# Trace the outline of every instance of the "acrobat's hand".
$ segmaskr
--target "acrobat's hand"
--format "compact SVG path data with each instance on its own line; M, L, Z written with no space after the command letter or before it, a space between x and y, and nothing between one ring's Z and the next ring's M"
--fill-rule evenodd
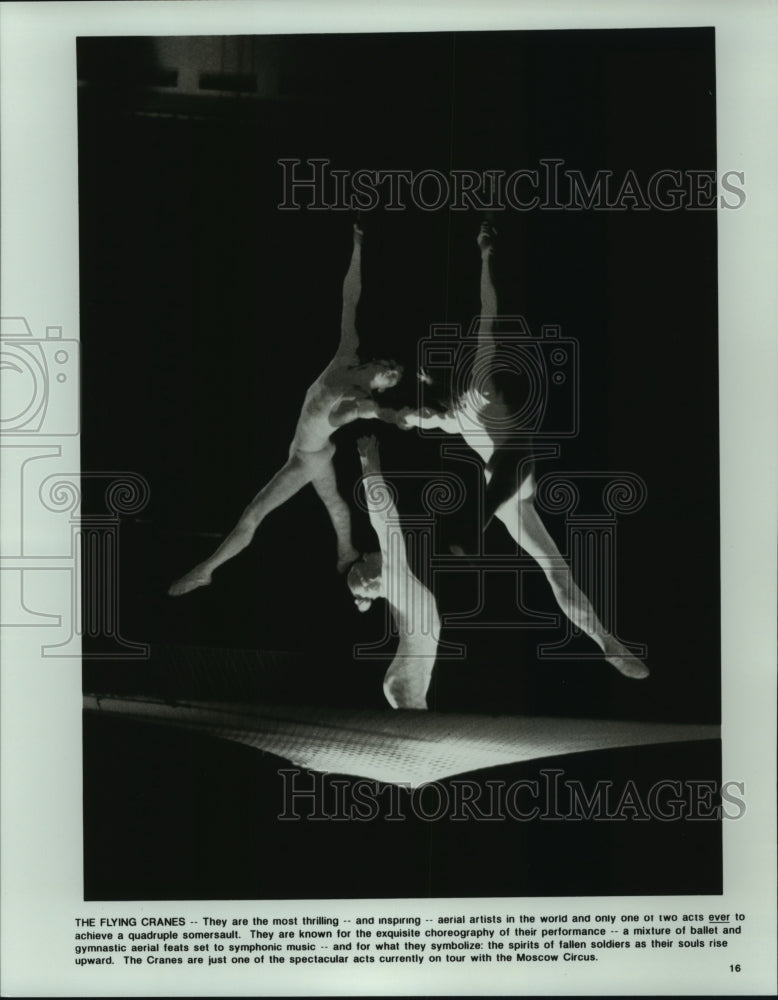
M357 442L357 447L364 473L380 473L380 468L379 449L377 440L374 435L360 437Z
M410 407L405 407L396 412L396 416L394 421L401 430L408 430L412 428L433 428L441 426L441 415L433 409L429 407L423 407L419 409L415 409Z
M359 223L354 223L353 228L353 240L355 245L361 246L364 238L364 231L361 227Z

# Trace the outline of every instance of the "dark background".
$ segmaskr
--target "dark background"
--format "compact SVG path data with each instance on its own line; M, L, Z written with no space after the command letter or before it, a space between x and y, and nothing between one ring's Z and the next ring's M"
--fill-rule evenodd
M176 93L151 38L78 40L83 469L140 471L152 487L148 508L121 525L121 625L124 636L151 644L149 662L85 662L85 690L381 707L381 678L390 660L354 663L353 644L381 637L383 609L359 616L335 570L334 536L322 504L308 488L268 518L249 549L217 572L212 586L174 601L164 595L170 582L212 551L251 497L284 462L305 389L331 358L338 336L341 286L350 251L351 212L281 212L281 157L327 157L333 168L514 170L553 156L590 178L600 168L647 178L658 169L715 170L715 75L713 30L286 37L269 40L277 85L269 95L223 76L219 92ZM497 577L488 586L489 615L517 621L517 628L443 632L468 647L465 661L440 660L429 699L436 710L716 723L719 719L718 465L715 211L508 211L498 214L500 310L524 315L533 331L555 322L581 345L581 431L537 471L630 471L648 483L647 505L617 522L618 633L647 647L652 676L642 683L625 680L600 659L538 662L536 644L560 639L561 629L521 629L514 582ZM87 716L85 723L85 857L87 898L556 894L721 891L719 824L599 824L528 828L409 823L402 829L360 824L360 854L342 830L301 825L294 835L274 822L278 761L245 748ZM394 357L412 377L418 341L435 321L468 324L478 308L477 212L386 211L367 213L359 326L364 357ZM718 743L566 758L568 771L595 781L626 773L638 780L719 777ZM379 433L384 470L418 470L418 483L401 486L400 510L413 510L419 483L442 464L438 442L370 423L338 431L336 464L344 496L351 496L359 471L353 440L366 429ZM228 688L241 650L281 651L294 670L269 670L237 694ZM540 572L525 574L525 602L535 610L557 612ZM461 582L442 579L437 596L441 613L463 610ZM408 866L403 887L374 861L391 846ZM493 524L485 541L491 553L516 551L501 525ZM375 548L366 517L354 515L357 546ZM153 834L162 852L154 862L130 849ZM547 516L548 528L564 549L565 520ZM462 525L442 517L442 539ZM245 39L252 58L270 50ZM284 849L292 862L270 875ZM103 780L108 760L122 780Z

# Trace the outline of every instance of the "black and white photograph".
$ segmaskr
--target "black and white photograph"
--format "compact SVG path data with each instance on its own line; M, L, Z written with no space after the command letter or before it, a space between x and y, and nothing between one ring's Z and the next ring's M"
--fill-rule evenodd
M707 29L78 39L82 393L82 469L127 469L135 494L117 528L116 580L85 573L84 613L103 611L96 590L116 586L114 629L84 627L85 898L307 898L721 893L721 836L716 207L745 197L736 176L717 192L714 35ZM99 475L83 482L84 514L99 519L112 484Z
M402 5L238 3L10 3L0 13L3 229L0 335L2 506L2 994L7 995L562 995L770 993L775 981L775 397L775 97L769 54L778 29L759 5L629 4L600 11L564 2Z

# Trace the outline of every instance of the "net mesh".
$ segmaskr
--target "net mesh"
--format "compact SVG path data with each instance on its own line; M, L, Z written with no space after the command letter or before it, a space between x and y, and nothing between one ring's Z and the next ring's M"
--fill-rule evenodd
M239 742L289 760L292 764L304 768L414 786L471 771L562 755L623 747L715 739L719 738L718 726L542 717L469 715L405 711L349 709L279 705L255 705L193 701L171 703L148 697L85 695L85 709L206 733L218 738Z

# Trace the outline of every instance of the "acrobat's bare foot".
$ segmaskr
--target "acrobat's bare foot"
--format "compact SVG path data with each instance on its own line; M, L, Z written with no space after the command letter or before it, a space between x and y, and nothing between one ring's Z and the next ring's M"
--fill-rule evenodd
M352 547L338 552L337 571L340 575L344 573L360 558L360 552Z
M168 591L168 595L173 596L180 596L198 588L209 585L212 580L211 574L201 566L197 566L187 574L172 584Z
M625 654L614 655L606 657L608 663L615 667L620 673L626 677L633 679L644 679L650 675L650 670L648 666L635 656L625 651Z
M363 242L364 236L364 231L359 222L353 224L353 236L354 244L361 246Z
M494 252L494 246L496 231L490 222L484 221L481 226L477 240L478 245L481 250L482 255Z

